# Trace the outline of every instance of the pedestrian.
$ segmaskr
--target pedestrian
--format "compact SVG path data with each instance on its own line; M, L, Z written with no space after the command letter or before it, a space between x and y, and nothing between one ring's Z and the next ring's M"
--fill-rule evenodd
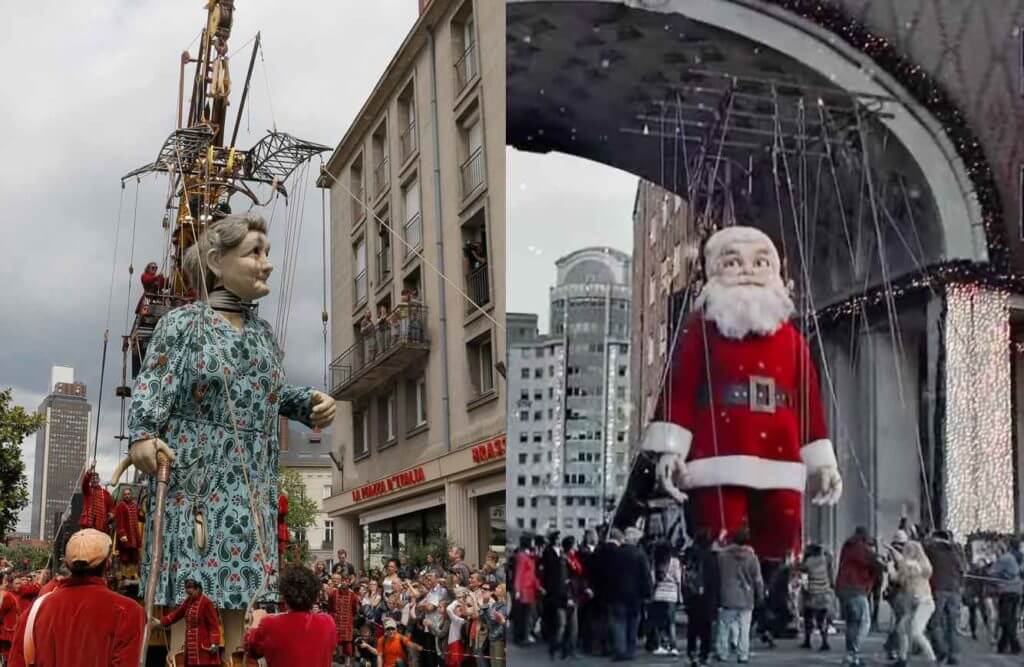
M139 665L143 648L142 639L146 621L144 611L136 601L113 592L106 587L104 578L111 565L112 542L108 534L92 529L83 529L71 536L65 549L65 561L72 575L55 590L36 599L29 612L21 616L11 646L9 667L59 667L106 667L112 665Z
M353 641L355 629L357 625L357 616L360 610L360 602L357 593L352 590L352 580L341 574L333 574L331 578L331 588L327 601L327 610L333 617L337 635L335 658L346 665L351 665L355 653Z
M512 610L512 626L515 644L522 645L532 642L532 619L540 588L540 583L531 549L531 539L529 535L521 535L520 544L515 557L514 578L515 594Z
M901 619L901 628L899 632L900 646L896 667L906 667L911 645L919 647L928 661L935 662L935 653L925 633L928 621L936 609L929 580L933 573L933 568L920 542L912 540L907 542L902 554L896 554L896 576L910 603L909 613Z
M186 596L177 609L163 616L160 620L161 625L168 627L184 618L186 624L184 648L185 667L219 667L221 663L220 655L221 641L220 622L215 608L210 599L203 594L202 584L193 579L187 579L184 584Z
M932 637L939 660L951 665L958 664L958 627L961 614L963 585L967 567L965 555L959 545L955 544L949 531L941 530L935 532L934 537L925 544L925 551L934 571L930 581L936 607L930 627L934 629Z
M683 582L683 596L687 617L687 655L692 667L708 664L713 646L712 631L718 614L720 586L720 572L717 553L712 550L712 540L707 529L700 529L697 534L693 544L687 552Z
M654 548L654 589L653 600L649 608L650 622L658 640L658 645L653 654L679 656L676 636L675 617L677 607L681 600L682 568L679 559L673 554L671 544L663 541L656 544Z
M904 592L896 575L895 566L895 557L902 553L909 538L904 530L900 529L895 532L891 543L888 548L886 562L886 584L883 595L890 607L892 614L892 624L884 645L885 650L889 659L895 661L899 655L901 619L910 612L911 603L908 597Z
M11 574L6 572L0 575L0 658L7 661L19 618L19 612L18 597L10 590L13 586L13 578Z
M338 635L333 619L328 615L311 611L320 589L320 582L314 572L301 565L293 565L284 567L279 576L279 589L286 611L280 614L269 615L263 610L253 610L253 623L244 638L244 645L248 655L265 660L267 667L287 667L291 665L300 665L312 667L331 667L334 651L338 641Z
M750 543L749 533L743 528L734 535L730 545L718 553L720 580L717 650L720 659L727 659L731 647L735 647L738 663L743 664L750 662L750 630L754 608L763 603L765 591L760 562Z
M1011 652L1016 655L1021 652L1017 629L1022 591L1022 583L1018 558L1019 542L1015 537L1009 544L1009 549L999 556L989 571L989 576L995 580L993 584L997 597L997 614L999 630L997 649L998 653Z
M453 546L449 551L449 572L458 576L460 586L464 587L468 586L470 570L464 561L465 551L461 546Z
M463 639L463 629L468 619L477 613L471 597L465 589L456 589L456 599L446 606L445 611L450 622L445 653L445 667L461 667L462 662L466 655Z
M541 558L541 579L544 592L542 627L542 635L547 639L549 646L549 655L553 661L557 652L561 652L563 659L567 657L569 650L565 639L569 599L569 577L564 555L559 540L559 532L553 532L548 537L548 541Z
M377 667L404 667L410 663L410 654L409 649L420 650L424 648L398 632L397 624L392 618L384 619L383 628L383 635L378 639L376 648L377 656Z
M833 579L830 565L820 544L810 544L806 549L799 569L806 577L806 585L803 591L804 642L802 648L811 649L811 636L816 627L821 638L820 651L828 651L830 647L828 641L828 616L834 604Z
M881 563L869 544L867 528L858 525L851 537L845 542L840 553L840 560L836 582L836 591L842 604L842 612L846 627L846 639L845 643L848 665L864 665L860 655L864 643L870 631L870 607L868 597L876 579L881 573Z
M645 554L637 545L643 533L637 528L629 527L624 534L617 529L611 529L609 540L619 547L610 552L608 594L613 652L613 661L631 661L635 656L638 630L643 604L651 595L653 578L651 568Z
M489 655L492 667L505 667L506 651L506 635L509 612L507 596L507 586L503 583L499 583L494 589L491 604L485 609L485 618L488 626L489 646Z
M347 561L347 551L343 548L337 550L337 560L332 569L332 574L341 574L343 577L348 578L356 576L356 571L354 565Z

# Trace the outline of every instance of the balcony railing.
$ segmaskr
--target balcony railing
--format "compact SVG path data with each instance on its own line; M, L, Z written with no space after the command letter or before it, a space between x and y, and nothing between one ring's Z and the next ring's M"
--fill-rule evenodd
M387 245L376 253L376 263L378 288L391 276L392 268L391 246Z
M471 42L455 65L456 79L456 94L461 93L465 88L477 75L477 69L475 49L475 43Z
M388 185L389 181L389 162L386 157L374 168L374 197L378 197L384 192Z
M466 313L469 314L475 311L477 306L484 306L490 302L490 290L489 281L488 266L486 263L467 274L467 293L472 300L466 304Z
M360 187L358 189L353 187L353 193L354 197L352 203L352 221L354 225L361 221L365 216L364 195L364 189Z
M412 249L418 249L422 244L422 229L421 216L418 212L407 220L404 226L404 238L407 244L405 251L405 256L411 255Z
M366 326L357 334L355 343L335 359L331 365L331 392L338 399L351 401L363 396L408 370L409 366L429 355L429 341L427 333L427 307L420 304L400 304L384 319Z
M483 151L482 147L478 147L473 152L460 166L461 174L462 195L464 199L473 194L477 189L481 187L484 181L484 170Z
M416 124L413 120L402 133L400 139L401 162L404 163L410 157L417 147L417 139Z

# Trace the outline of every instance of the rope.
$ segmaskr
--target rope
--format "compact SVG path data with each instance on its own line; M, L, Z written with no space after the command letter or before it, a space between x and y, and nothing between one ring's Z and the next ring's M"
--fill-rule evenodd
M136 189L133 214L131 241L131 247L129 259L127 293L127 299L125 315L125 329L130 331L131 295L131 280L134 270L133 266L137 223L137 217L138 203L140 184L140 180L137 176L136 181Z
M326 211L326 188L321 188L322 246L322 290L323 296L322 329L324 352L324 381L323 385L325 389L329 388L328 374L329 362L328 337L327 279L327 234ZM321 158L321 174L324 170L324 165L322 155Z
M272 120L272 127L274 132L277 132L276 119L273 106L271 89L265 61L264 48L265 40L261 39L259 49L261 65L265 80L267 94Z
M335 177L327 170L322 170L322 174L327 176L355 201L361 205L371 217L391 233L392 237L398 240L406 247L407 251L413 254L418 258L432 271L450 286L484 317L501 330L505 331L505 326L494 318L451 280L446 275L446 274L429 261L421 251L411 246L401 235L397 234L390 224L376 215L366 201L356 195L340 180Z

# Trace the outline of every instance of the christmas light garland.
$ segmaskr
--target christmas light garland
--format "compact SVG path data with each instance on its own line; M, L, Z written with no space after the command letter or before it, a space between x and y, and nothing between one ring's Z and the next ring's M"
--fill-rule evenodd
M869 57L897 81L925 108L937 119L963 161L982 210L983 221L993 270L1008 270L1009 256L1000 195L994 176L980 141L971 129L965 116L941 85L919 65L900 53L887 38L875 34L860 22L849 17L840 6L820 0L764 0L767 2L820 25Z

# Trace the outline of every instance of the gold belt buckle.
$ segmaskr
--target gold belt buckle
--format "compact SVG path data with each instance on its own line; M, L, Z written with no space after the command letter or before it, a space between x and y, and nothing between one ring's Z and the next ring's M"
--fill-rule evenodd
M749 407L752 412L776 413L776 387L774 378L761 376L750 376L749 381Z

